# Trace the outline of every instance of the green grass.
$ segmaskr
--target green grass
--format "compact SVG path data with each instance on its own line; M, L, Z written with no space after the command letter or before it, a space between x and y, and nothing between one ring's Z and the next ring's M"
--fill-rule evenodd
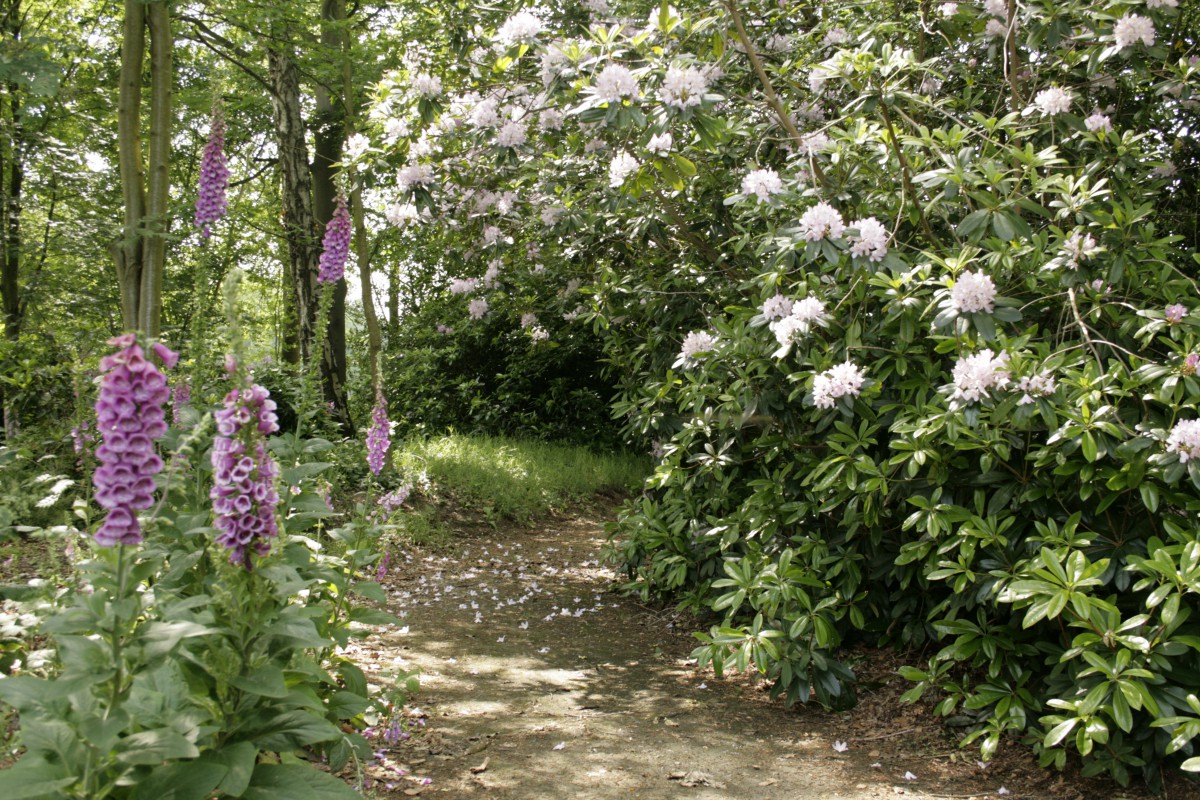
M395 462L400 472L420 485L419 476L424 475L435 498L445 496L462 505L482 512L489 520L506 519L526 522L573 502L584 501L600 493L628 491L638 486L651 469L648 458L626 454L597 454L580 447L530 441L478 436L446 435L423 440L407 442L396 455Z

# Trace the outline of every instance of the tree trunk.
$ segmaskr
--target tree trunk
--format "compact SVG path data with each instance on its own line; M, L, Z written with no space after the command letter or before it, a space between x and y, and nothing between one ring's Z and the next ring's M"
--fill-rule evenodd
M168 4L164 2L145 3L140 0L125 0L118 119L119 164L125 210L123 238L112 246L120 291L123 326L129 330L138 329L150 336L158 336L161 325L163 277L165 269L165 235L169 210L169 175L171 142L172 64L172 44ZM144 163L142 143L142 77L145 59L147 27L150 35L150 53L149 166Z
M307 146L301 108L299 73L289 55L274 48L268 50L268 75L272 88L272 108L278 154L284 234L287 244L288 255L286 283L290 285L297 326L299 355L303 363L309 363L316 322L316 278L319 261L319 247L316 222L312 211L312 180L309 170Z
M346 136L344 102L336 102L326 87L318 83L315 88L314 156L311 168L313 187L313 210L320 230L324 230L333 215L337 193L335 164L340 161ZM321 369L323 396L326 403L330 404L342 428L348 432L352 430L345 394L346 374L346 345L345 328L346 306L346 285L344 279L333 285L333 302L329 312L328 327L322 334L326 336ZM345 16L344 3L340 0L323 0L321 10L321 44L330 49L343 49L343 35L340 25Z
M6 340L10 345L13 358L20 338L23 317L19 282L22 257L21 216L21 200L24 174L25 134L23 122L23 110L18 86L14 83L6 85L8 104L7 110L0 103L0 125L4 128L0 141L0 226L4 243L0 251L0 291ZM21 0L12 0L4 10L3 36L15 43L20 38L22 25ZM16 408L0 386L0 406L3 416L3 431L6 440L11 440L18 433L19 423Z

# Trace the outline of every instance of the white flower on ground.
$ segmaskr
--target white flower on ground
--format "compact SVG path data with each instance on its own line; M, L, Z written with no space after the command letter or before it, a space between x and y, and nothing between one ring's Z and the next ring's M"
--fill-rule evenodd
M742 180L741 189L742 194L757 196L760 202L767 201L770 196L783 192L784 186L778 173L772 169L757 169L749 172Z
M1146 47L1151 47L1155 44L1156 34L1153 22L1150 18L1139 15L1129 15L1119 19L1114 27L1114 39L1118 49L1123 50L1135 44L1140 40Z
M835 740L832 747L835 751L840 753L847 752L849 748L848 743L844 741L839 740Z
M627 67L619 64L609 64L596 77L594 85L594 91L596 98L602 102L613 103L618 103L627 97L631 99L636 98L638 94L638 80Z
M671 132L666 132L652 136L645 148L650 152L657 155L666 155L673 149L673 138Z
M609 186L615 188L621 186L630 174L638 170L640 165L636 158L623 150L615 155L609 167Z
M1112 132L1112 126L1110 118L1099 111L1096 111L1084 120L1086 129L1090 132L1096 132L1100 131L1107 132Z
M468 303L468 311L470 318L475 320L482 319L488 312L489 308L487 300L483 298L475 298Z
M690 367L699 363L701 356L711 353L716 347L718 340L714 334L704 331L694 331L687 334L684 338L679 355L675 363L676 366Z
M809 241L840 238L846 227L840 213L826 202L821 202L804 212L799 221L800 230L804 238Z
M865 379L864 371L849 360L815 376L813 387L813 403L819 408L833 408L838 398L845 397L858 397Z
M496 32L496 39L505 44L510 45L521 43L531 43L545 28L544 22L527 11L521 11L506 21Z
M672 67L667 70L660 93L660 99L666 105L682 110L699 105L708 89L708 81L705 73L701 70L694 67Z
M852 222L849 227L858 231L857 235L851 236L851 242L850 253L856 257L867 257L870 261L877 262L881 260L887 255L889 234L885 226L874 217L869 217L865 219Z
M953 370L953 378L954 390L950 399L970 403L989 397L992 390L1003 388L1009 383L1009 373L1007 369L1008 356L1004 353L996 355L988 348L979 353L959 359Z
M764 318L769 321L780 319L788 316L791 312L793 305L793 301L781 294L776 294L764 302L761 308L761 312Z
M1073 98L1072 92L1059 87L1050 87L1037 93L1034 100L1034 105L1043 116L1052 116L1069 112Z
M1025 405L1033 403L1037 397L1046 397L1056 392L1056 380L1050 372L1044 372L1021 378L1015 390L1023 393L1017 405Z
M996 295L996 286L990 277L982 272L964 272L955 282L950 291L950 301L954 309L960 313L977 313L981 312L992 313L994 309L994 302Z

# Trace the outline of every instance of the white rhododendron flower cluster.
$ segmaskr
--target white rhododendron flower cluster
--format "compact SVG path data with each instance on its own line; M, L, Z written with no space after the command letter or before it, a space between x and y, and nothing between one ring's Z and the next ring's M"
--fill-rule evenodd
M848 360L815 376L813 387L813 404L819 408L833 408L837 400L844 397L857 397L860 393L866 376L861 368Z
M1009 356L1005 353L995 354L988 348L979 353L959 359L953 369L953 391L950 399L971 403L990 397L992 391L1006 387L1011 380L1007 366Z
M950 291L950 300L953 307L958 313L992 313L997 292L995 285L991 277L982 272L964 272L955 281Z
M1180 461L1185 463L1191 460L1200 458L1200 420L1183 420L1176 423L1171 430L1167 439L1166 448L1168 452L1177 453Z
M698 364L701 356L711 353L716 347L718 340L715 335L706 331L694 331L687 334L684 338L678 358L674 365L688 367Z
M749 172L742 180L741 189L742 194L756 196L760 202L767 201L771 196L784 192L784 187L778 172L772 169L756 169Z

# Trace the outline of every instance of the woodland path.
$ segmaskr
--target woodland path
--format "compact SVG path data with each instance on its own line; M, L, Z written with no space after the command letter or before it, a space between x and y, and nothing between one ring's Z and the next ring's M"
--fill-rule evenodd
M881 688L882 702L863 702L852 713L830 714L815 708L786 709L743 680L720 681L696 669L688 655L695 640L676 630L671 617L608 590L616 577L599 559L603 536L600 524L587 517L549 519L534 529L504 529L467 537L449 553L395 555L384 583L400 625L356 644L351 655L371 671L399 665L420 670L421 690L408 704L413 737L383 748L368 771L375 797L496 798L500 800L614 799L777 800L974 797L1073 798L1082 787L1042 772L1030 777L1028 764L981 768L918 709L894 702L905 686ZM839 738L849 744L846 753L833 749ZM1007 780L1008 794L997 794Z

